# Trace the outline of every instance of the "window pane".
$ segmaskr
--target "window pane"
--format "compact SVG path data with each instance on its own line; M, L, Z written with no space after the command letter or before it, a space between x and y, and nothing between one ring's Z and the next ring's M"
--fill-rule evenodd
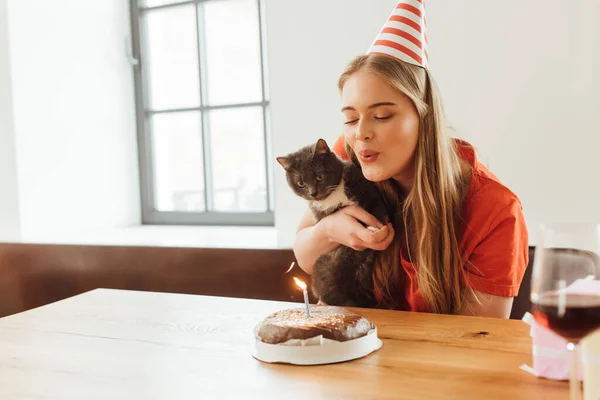
M146 66L149 89L149 107L153 110L192 107L199 107L199 77L197 51L196 18L195 8L192 4L171 8L149 11L145 17L146 47Z
M201 118L199 112L178 112L153 115L151 121L154 170L155 208L160 211L179 211L196 212L205 210L204 187L204 175Z
M213 110L209 114L209 118L212 164L212 172L214 192L214 211L261 212L267 211L266 180L262 107Z
M202 3L204 12L203 24L205 35L208 101L208 105L256 102L262 100L259 26L258 19L258 0L224 0Z
M187 0L139 0L139 3L141 7L152 7L170 4L178 3L186 1Z

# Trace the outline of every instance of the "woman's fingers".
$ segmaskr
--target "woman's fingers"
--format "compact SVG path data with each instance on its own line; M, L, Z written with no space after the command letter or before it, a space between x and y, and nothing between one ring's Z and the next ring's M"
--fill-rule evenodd
M349 241L348 246L357 251L364 251L367 247L364 243L359 237L353 236L352 236Z
M362 241L368 246L376 244L382 241L387 237L388 233L388 228L389 227L385 226L380 229L376 231L371 231L370 229L364 228L360 229L357 234Z
M349 206L342 209L346 214L351 216L357 220L367 225L367 226L371 226L379 229L385 226L372 215L362 208L357 206Z
M380 251L384 250L390 245L393 240L395 232L391 224L388 224L379 230L375 232L373 232L365 228L364 228L357 233L359 237L363 242L365 247Z
M329 239L358 251L363 251L367 248L376 249L386 249L393 238L393 230L390 224L384 225L372 215L362 208L357 206L348 206L327 217L328 235ZM376 227L376 230L366 228L363 224L372 227Z
M392 224L388 224L387 226L386 224L387 230L387 235L384 239L373 246L372 249L380 251L387 249L392 242L394 238L395 234L395 232L392 226Z

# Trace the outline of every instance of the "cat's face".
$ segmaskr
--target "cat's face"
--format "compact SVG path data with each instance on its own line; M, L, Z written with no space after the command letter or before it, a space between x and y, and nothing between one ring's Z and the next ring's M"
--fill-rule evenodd
M286 176L288 184L297 195L307 200L323 200L332 192L336 189L342 178L343 166L342 161L338 159L336 155L332 153L326 143L322 138L314 145L304 147L299 150L284 157L278 157L277 160L283 167L286 171Z

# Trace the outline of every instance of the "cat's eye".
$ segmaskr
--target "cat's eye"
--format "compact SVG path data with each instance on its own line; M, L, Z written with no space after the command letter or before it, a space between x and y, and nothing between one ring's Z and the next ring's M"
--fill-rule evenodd
M306 184L302 181L298 181L297 184L297 186L301 188L305 187Z
M316 177L316 181L320 182L323 181L324 177L321 175L317 175Z

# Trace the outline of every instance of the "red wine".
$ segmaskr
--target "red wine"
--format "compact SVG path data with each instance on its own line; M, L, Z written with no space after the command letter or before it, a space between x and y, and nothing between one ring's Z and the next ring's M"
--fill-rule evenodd
M534 301L533 306L533 315L538 323L568 340L577 342L592 332L600 327L600 294L596 295L590 294L565 294L563 299L557 294L553 293L551 294L543 295Z

